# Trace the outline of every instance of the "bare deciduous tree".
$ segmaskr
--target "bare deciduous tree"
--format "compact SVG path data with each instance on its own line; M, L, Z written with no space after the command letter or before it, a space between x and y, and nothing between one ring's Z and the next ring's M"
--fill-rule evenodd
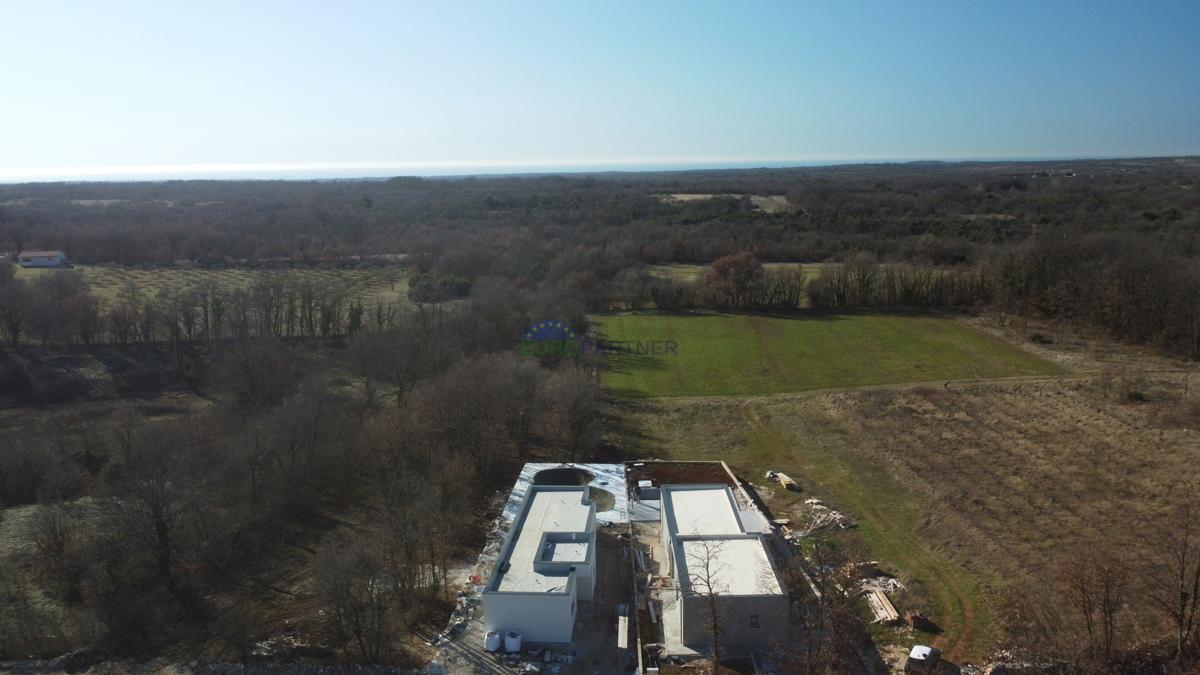
M37 550L53 564L58 564L78 537L78 514L67 504L57 503L44 505L36 511L31 523L31 535Z
M18 345L27 328L30 306L29 291L26 284L20 280L13 280L0 286L0 325L3 329L10 343L14 346Z
M1179 506L1163 520L1148 548L1143 572L1147 595L1153 604L1173 625L1176 635L1176 659L1179 659L1195 633L1197 612L1200 607L1200 507L1193 501Z
M1129 579L1129 567L1114 546L1095 547L1081 545L1076 548L1063 564L1061 576L1066 590L1068 603L1079 615L1085 626L1089 648L1092 658L1111 662L1117 643L1117 623L1124 608Z
M547 405L551 411L549 422L552 431L563 449L564 461L576 462L583 457L592 445L600 410L601 391L593 376L582 369L565 369L557 371L545 391Z
M799 675L852 672L862 672L863 662L858 648L871 640L857 605L857 597L843 591L858 587L868 567L862 564L869 559L869 553L862 541L852 537L831 537L817 533L803 540L806 556L797 555L783 571L783 578L791 597L804 605L800 618L803 625L803 640L776 645L784 673Z
M705 629L708 639L713 673L717 672L721 657L722 641L725 631L724 616L728 602L727 596L729 589L724 579L729 567L724 555L726 544L725 540L708 538L697 535L683 540L683 547L687 557L686 565L680 565L681 573L678 581L681 600L689 596L700 598Z
M762 265L748 250L736 254L723 257L713 262L709 270L702 280L702 293L708 301L717 306L737 308L749 307L751 298L759 293L763 285L765 273Z
M335 547L322 552L314 563L314 573L319 598L330 607L335 626L353 640L363 660L368 663L379 663L394 637L391 613L394 597L389 577L377 548L372 546L363 538L354 541L343 547Z
M209 543L210 533L206 527L213 521L208 512L210 493L205 487L204 452L194 452L194 430L183 425L166 424L144 427L137 435L127 463L122 469L121 480L112 482L105 498L98 503L103 519L101 529L113 546L148 552L149 566L146 576L155 579L198 626L203 626L207 619L204 603L192 585L192 576L199 565L198 555Z

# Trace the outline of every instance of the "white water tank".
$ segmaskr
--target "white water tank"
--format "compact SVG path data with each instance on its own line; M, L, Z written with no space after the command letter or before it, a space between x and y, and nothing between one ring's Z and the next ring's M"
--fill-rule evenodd
M485 635L484 647L487 652L496 652L501 646L501 639L498 631L488 631Z
M520 632L516 631L507 631L505 638L505 651L511 653L521 652L521 640L522 636Z

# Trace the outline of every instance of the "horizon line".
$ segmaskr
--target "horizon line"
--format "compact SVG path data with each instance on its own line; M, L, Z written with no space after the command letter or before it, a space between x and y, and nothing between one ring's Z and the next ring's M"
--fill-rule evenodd
M1184 158L1192 155L1147 155L934 157L890 158L859 156L799 158L789 157L695 157L552 159L505 159L332 162L286 162L75 166L61 167L26 167L0 168L0 184L51 182L125 182L176 180L180 175L193 179L209 179L213 176L242 176L227 178L234 180L300 179L302 173L306 179L361 179L420 174L425 177L549 173L563 170L578 172L636 172L762 168L794 168L822 166L930 162L958 163L979 162L1021 162ZM371 171L411 170L417 174L361 174L346 177L345 172ZM318 176L321 171L343 174Z

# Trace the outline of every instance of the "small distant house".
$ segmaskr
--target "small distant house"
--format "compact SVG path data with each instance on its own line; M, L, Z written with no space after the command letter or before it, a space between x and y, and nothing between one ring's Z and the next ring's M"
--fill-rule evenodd
M68 265L66 254L62 251L58 250L52 251L25 251L18 254L18 259L20 267L36 268L59 267L64 267Z

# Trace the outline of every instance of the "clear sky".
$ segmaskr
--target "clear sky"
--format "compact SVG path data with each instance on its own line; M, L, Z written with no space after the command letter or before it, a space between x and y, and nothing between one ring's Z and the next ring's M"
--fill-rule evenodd
M689 166L772 166L866 160L1146 156L1200 154L1200 2L907 2L783 2L572 2L245 2L4 2L0 11L0 181L100 178L349 176Z

